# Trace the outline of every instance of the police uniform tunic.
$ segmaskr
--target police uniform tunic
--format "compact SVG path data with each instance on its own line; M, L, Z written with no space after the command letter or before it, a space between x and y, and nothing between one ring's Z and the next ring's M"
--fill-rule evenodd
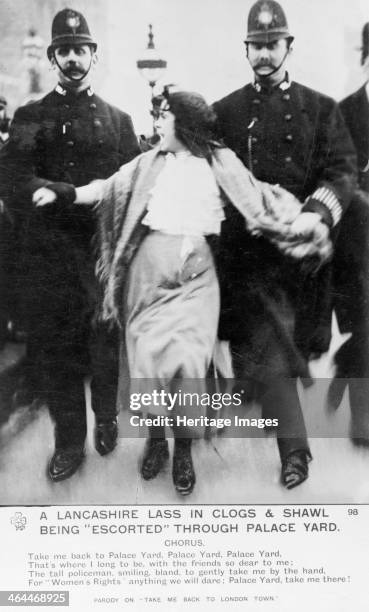
M341 207L345 209L348 205L356 178L356 166L355 155L352 144L337 104L330 98L298 83L288 81L288 77L278 87L268 88L250 84L231 94L214 105L218 118L221 134L227 143L253 172L258 179L280 184L293 193L303 203L307 197L314 195L314 199L326 206L327 202L323 193L319 195L316 189L326 187L336 196Z
M0 157L1 192L14 210L24 235L23 280L29 331L28 355L38 387L46 393L51 412L57 422L57 445L80 444L84 441L86 426L83 379L93 363L92 404L97 415L108 417L115 413L115 343L104 333L91 333L91 322L98 298L94 274L95 260L93 242L96 225L94 210L68 204L61 195L55 203L38 209L32 203L32 195L40 187L59 182L80 186L93 180L106 178L140 152L130 117L107 103L88 89L76 94L58 85L56 89L38 101L22 107L16 111L11 127L10 138Z
M300 84L288 81L288 76L278 87L265 88L257 84L249 84L215 103L214 108L218 117L219 134L227 144L253 172L258 179L280 185L293 193L304 205L304 210L319 212L331 226L337 224L344 209L348 206L356 180L356 157L351 140L337 105L333 100ZM321 309L323 296L312 296L312 301L307 305L306 294L314 290L308 278L303 282L301 266L288 261L276 252L275 248L264 240L240 234L239 223L230 219L223 233L225 241L234 242L232 267L247 270L252 288L260 285L260 278L265 273L264 280L276 275L275 269L281 267L287 286L289 278L294 301L302 294L302 305L304 312L298 332L300 345L304 345L304 352L326 350L330 337L327 329L323 335L314 331L316 311L315 305ZM244 324L240 323L238 317L233 317L228 333L248 335ZM240 251L249 258L241 264ZM237 247L233 240L234 231L238 236ZM302 361L293 359L295 365ZM245 284L244 274L241 285Z

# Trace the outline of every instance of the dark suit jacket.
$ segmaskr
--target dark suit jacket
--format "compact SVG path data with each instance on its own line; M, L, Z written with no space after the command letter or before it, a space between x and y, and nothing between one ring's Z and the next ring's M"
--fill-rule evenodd
M348 332L352 334L351 338L340 348L335 357L338 368L337 377L369 378L369 103L364 86L340 102L340 107L354 142L358 156L360 191L356 193L341 223L341 230L337 241L334 262L334 306L341 332Z
M360 187L369 193L369 102L366 90L365 85L343 100L339 105L348 127L356 149L358 157L359 177Z

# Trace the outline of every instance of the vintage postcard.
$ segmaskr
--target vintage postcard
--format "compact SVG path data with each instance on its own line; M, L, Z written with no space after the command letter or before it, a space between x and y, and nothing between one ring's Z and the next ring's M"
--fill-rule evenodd
M368 560L369 456L369 11L364 1L281 0L75 0L0 0L1 55L0 62L0 529L3 543L0 606L62 606L75 610L208 609L291 610L323 605L327 610L368 609L365 568Z

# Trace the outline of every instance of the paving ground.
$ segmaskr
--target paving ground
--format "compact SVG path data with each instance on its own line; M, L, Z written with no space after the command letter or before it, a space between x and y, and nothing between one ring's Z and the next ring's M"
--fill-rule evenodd
M53 451L53 431L47 408L42 408L35 412L26 407L10 414L6 409L3 390L3 404L0 408L0 503L4 505L79 504L122 504L205 503L209 504L232 503L246 504L267 503L350 503L369 502L369 449L354 446L349 437L350 423L348 400L346 393L339 410L333 414L326 412L325 401L329 380L324 380L301 392L307 426L310 432L323 431L328 435L334 433L340 437L311 437L311 448L314 459L310 467L310 477L304 484L288 492L279 483L280 467L276 443L273 438L235 439L217 435L206 441L201 439L193 443L193 455L197 478L197 484L191 496L182 499L174 490L171 479L171 465L153 481L144 482L138 473L144 444L142 439L120 439L116 450L108 457L100 457L93 447L94 418L92 412L88 407L88 423L87 456L82 468L69 480L56 484L50 482L46 475L46 465ZM314 375L324 379L332 375L332 355L340 340L337 335L330 354L311 364ZM8 345L0 355L0 371L16 362L23 350L19 345ZM123 431L128 416L126 412L120 415L120 427Z

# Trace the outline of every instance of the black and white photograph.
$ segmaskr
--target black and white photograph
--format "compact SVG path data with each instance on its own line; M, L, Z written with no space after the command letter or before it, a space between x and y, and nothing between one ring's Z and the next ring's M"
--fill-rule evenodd
M0 0L0 214L0 503L5 506L131 504L369 504L369 10L364 0L281 0L88 0Z
M369 460L369 11L365 0L109 0L0 0L1 53L0 58L0 527L1 551L0 607L59 605L73 610L221 610L225 608L290 612L323 607L328 612L367 611Z

